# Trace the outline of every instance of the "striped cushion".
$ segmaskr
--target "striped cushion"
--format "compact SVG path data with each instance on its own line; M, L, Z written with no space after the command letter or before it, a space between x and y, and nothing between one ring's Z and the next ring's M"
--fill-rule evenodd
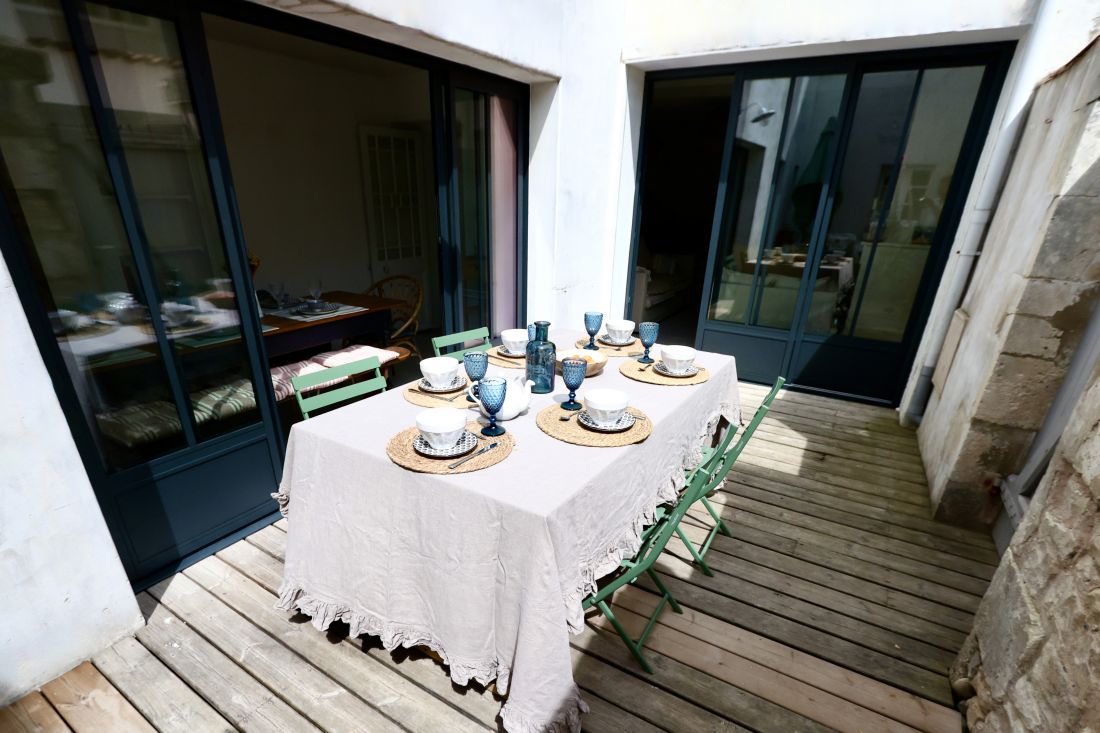
M308 360L304 360L295 363L271 368L270 371L273 388L277 401L288 399L294 395L294 391L291 381L292 377L324 371L326 367L318 363ZM341 377L321 384L311 389L318 389L331 386L346 381L346 377Z
M347 364L374 356L379 359L381 365L400 356L398 352L379 348L367 345L353 345L342 349L323 353L312 357L311 361L326 367L342 366Z
M224 419L256 407L256 401L254 391L249 379L240 379L230 383L213 387L203 391L192 397L192 407L197 423L201 424L211 419Z
M154 401L146 403L133 404L96 415L100 430L105 437L128 448L157 440L182 431L175 404L165 401Z

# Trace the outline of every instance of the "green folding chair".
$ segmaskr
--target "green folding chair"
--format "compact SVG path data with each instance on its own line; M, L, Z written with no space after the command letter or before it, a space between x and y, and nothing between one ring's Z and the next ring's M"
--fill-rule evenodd
M492 347L490 335L487 326L462 332L431 338L433 351L435 356L447 355L461 360L466 353L487 351ZM463 347L466 342L482 339L482 343L469 347ZM443 350L457 344L460 348L445 354Z
M642 654L642 648L666 605L671 607L675 613L683 613L681 608L652 567L657 558L661 554L685 513L703 486L703 474L698 474L670 512L662 514L643 534L640 548L632 558L623 560L614 578L581 602L584 609L595 607L607 618L640 666L651 675L654 671ZM610 607L608 600L619 588L635 582L643 573L647 575L661 593L661 599L654 610L640 636L636 639L631 638Z
M347 364L329 368L318 372L292 377L291 382L297 403L304 419L309 419L310 412L348 401L374 391L385 391L387 384L386 379L381 374L379 357L370 357ZM306 396L302 393L336 379L362 374L373 370L374 374L371 378L317 394Z
M733 535L708 498L720 485L768 412L772 403L785 383L784 378L779 377L734 446L729 447L738 432L737 426L730 426L718 447L704 447L702 461L692 473L702 472L708 475L719 475L712 488L701 494L697 499L704 507L715 522L702 543L697 547L690 541L681 527L677 527L676 532L694 560L706 576L713 576L713 572L704 559L718 533L728 536ZM659 514L663 508L658 507Z

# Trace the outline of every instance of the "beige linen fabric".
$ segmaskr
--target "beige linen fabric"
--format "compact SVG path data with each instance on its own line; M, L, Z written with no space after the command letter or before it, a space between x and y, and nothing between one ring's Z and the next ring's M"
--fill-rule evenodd
M503 424L517 440L509 460L481 471L456 475L430 475L407 471L390 461L384 449L394 433L414 423L418 408L394 389L293 426L278 501L289 518L287 553L279 607L306 612L319 630L338 619L349 623L352 634L378 635L386 647L428 645L444 659L456 684L493 681L508 698L500 715L508 731L579 730L584 705L571 675L569 634L583 629L582 597L594 590L596 579L614 570L623 556L637 551L641 529L653 520L655 505L672 499L684 482L684 470L698 463L700 443L714 431L720 417L739 421L736 368L732 357L700 351L698 362L710 370L712 379L698 386L673 388L634 382L610 368L593 382L622 390L654 421L654 432L644 443L618 448L588 448L552 439L538 428L533 417L541 409L566 397L559 377L554 395L534 395L527 413ZM553 332L555 343L573 344L578 332ZM490 373L521 380L515 371L490 366Z

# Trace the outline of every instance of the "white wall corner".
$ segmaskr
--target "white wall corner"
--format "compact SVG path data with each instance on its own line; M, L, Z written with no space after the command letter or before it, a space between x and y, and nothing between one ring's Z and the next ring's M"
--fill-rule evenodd
M52 385L11 280L6 264L0 259L0 310L15 316L0 320L0 345L6 356L0 375L0 405L4 405L0 429L0 587L4 589L4 612L0 631L0 708L139 629L144 623Z
M554 299L553 295L558 185L560 117L559 84L555 82L531 84L530 101L530 139L528 173L527 292L527 322L554 318Z
M617 315L621 313L629 319L630 315L624 312L630 275L631 247L634 224L637 179L640 154L641 119L645 81L645 73L636 67L624 66L623 82L625 86L620 113L623 123L616 185L618 194L615 209L615 235L610 313Z

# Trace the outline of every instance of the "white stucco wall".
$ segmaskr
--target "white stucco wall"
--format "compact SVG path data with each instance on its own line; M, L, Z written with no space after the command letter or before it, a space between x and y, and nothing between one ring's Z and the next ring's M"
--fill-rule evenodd
M0 372L0 586L3 590L3 609L0 613L0 707L72 667L140 627L143 620L113 544L29 326L23 318L0 318L0 340L5 356ZM5 263L0 258L0 313L23 312Z

